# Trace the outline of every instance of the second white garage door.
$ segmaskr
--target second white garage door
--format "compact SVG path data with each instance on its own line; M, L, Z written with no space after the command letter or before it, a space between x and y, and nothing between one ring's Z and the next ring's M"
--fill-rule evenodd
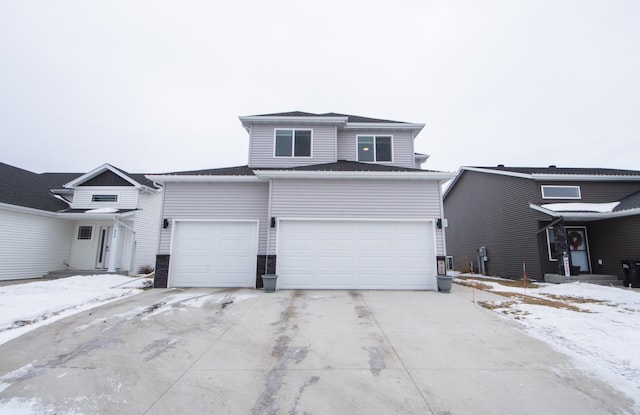
M436 289L435 244L433 221L404 221L280 220L278 224L277 269L279 288L314 289Z
M175 221L173 233L169 275L169 287L255 287L257 261L258 227L257 221Z

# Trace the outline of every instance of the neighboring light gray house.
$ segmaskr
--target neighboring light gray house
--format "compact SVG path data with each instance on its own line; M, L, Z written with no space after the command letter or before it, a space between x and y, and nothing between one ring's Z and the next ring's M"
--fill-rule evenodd
M135 273L143 266L154 264L159 230L161 201L161 188L148 180L141 174L130 174L106 164L86 173L48 173L38 174L5 164L0 162L0 221L3 225L0 229L0 280L37 278L52 271L65 270L88 272L103 270Z
M594 274L624 276L620 260L640 258L640 171L593 168L560 168L553 166L544 168L508 167L501 165L495 167L462 167L444 194L444 210L448 220L447 241L449 254L453 255L457 270L473 261L480 270L484 265L486 273L507 277L522 277L524 260L529 277L540 279L546 274L564 274L563 250L566 254L574 274ZM486 248L484 254L478 260L480 247Z
M155 287L261 287L261 274L278 274L278 288L377 289L436 289L436 256L445 254L444 232L440 228L442 213L441 185L454 174L419 169L428 156L414 153L414 140L425 125L331 113L325 114L292 112L239 117L249 136L249 162L244 166L146 176L151 180L164 185L163 220L156 266Z

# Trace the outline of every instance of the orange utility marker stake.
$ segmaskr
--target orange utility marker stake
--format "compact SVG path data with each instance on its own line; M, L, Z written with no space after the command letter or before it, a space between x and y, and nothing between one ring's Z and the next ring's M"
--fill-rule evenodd
M524 282L524 301L526 304L527 296L526 290L527 286L527 281L526 268L526 264L523 260L523 264Z

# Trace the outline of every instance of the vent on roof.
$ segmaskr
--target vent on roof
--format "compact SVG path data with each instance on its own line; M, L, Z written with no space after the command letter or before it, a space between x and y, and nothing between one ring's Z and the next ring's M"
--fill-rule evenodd
M549 168L554 169L558 167L555 165L549 165Z
M503 168L506 166L503 164L498 164L497 167L499 168Z

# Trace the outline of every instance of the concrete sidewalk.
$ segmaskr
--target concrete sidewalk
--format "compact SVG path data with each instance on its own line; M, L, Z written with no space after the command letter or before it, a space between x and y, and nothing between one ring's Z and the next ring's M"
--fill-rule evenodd
M523 333L520 328L472 302L470 289L455 285L451 294L411 291L281 291L271 294L245 289L221 289L154 290L71 317L32 332L0 347L0 413L25 413L86 414L375 414L610 414L633 413L633 404L623 395L572 366L565 356ZM475 292L478 300L497 298L491 293Z

